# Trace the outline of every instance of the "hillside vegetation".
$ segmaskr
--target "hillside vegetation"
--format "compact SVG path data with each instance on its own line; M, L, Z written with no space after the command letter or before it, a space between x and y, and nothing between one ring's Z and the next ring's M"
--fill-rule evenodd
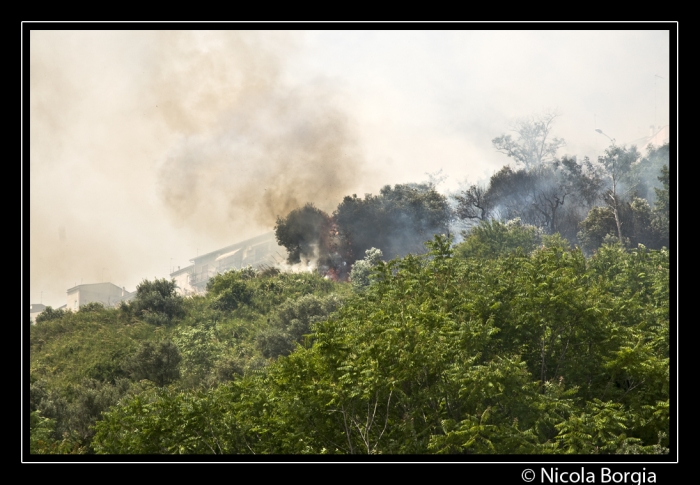
M368 285L361 287L334 282L315 274L260 274L248 269L222 274L211 281L207 296L178 300L181 312L171 320L154 318L146 308L137 316L141 292L132 303L116 310L94 306L38 323L31 328L31 443L33 452L139 453L568 453L668 453L669 409L669 251L604 245L590 258L558 236L533 236L538 244L530 253L503 243L488 253L470 238L454 248L447 237L435 236L424 255L374 262ZM521 226L514 224L496 230L515 241L523 239Z
M484 185L475 184L449 198L437 192L433 183L384 186L378 196L346 196L331 215L309 203L277 219L276 238L289 252L288 264L316 261L314 273L282 273L275 269L230 271L209 280L206 296L178 297L173 280L142 281L133 300L114 310L90 303L74 313L47 309L30 328L30 452L40 453L187 454L423 454L663 454L669 452L670 410L670 211L669 146L649 147L644 157L633 147L611 145L597 161L555 156L564 140L549 138L553 115L520 125L518 140L507 134L492 140L495 148L513 159L517 167L505 166ZM461 243L446 235L461 224Z

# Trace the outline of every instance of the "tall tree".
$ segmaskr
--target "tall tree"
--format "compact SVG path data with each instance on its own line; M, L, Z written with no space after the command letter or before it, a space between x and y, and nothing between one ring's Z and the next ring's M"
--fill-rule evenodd
M349 264L362 257L367 249L376 248L381 250L384 256L390 258L411 253L421 253L425 251L423 243L435 234L447 233L451 214L450 208L445 196L437 192L432 184L397 184L393 188L388 185L382 188L377 196L366 194L364 200L355 196L346 196L334 214L340 238L341 253Z
M606 201L612 210L616 225L619 242L623 244L623 236L621 216L621 207L623 202L623 198L632 191L634 187L625 187L624 183L630 172L633 163L639 159L640 155L635 146L629 148L618 146L613 144L605 150L605 155L599 157L599 161L605 169L605 174L607 178L609 189L606 194Z
M169 281L164 279L156 279L152 281L144 280L137 286L137 293L135 298L128 304L122 304L122 310L141 318L148 323L156 325L164 325L171 324L175 318L182 316L184 314L183 303L183 298L176 293L177 286L174 280Z
M357 291L363 291L371 282L370 277L373 270L382 259L382 253L380 249L372 248L365 251L366 255L364 259L356 261L353 266L350 277L353 288Z
M278 216L275 228L275 233L278 244L285 247L288 252L288 264L296 264L301 262L301 258L310 259L314 257L327 257L332 251L331 242L332 220L330 216L320 209L316 208L312 203L308 203L304 206L293 210L284 218Z
M640 243L654 250L668 245L668 239L664 234L658 216L654 214L647 200L637 197L619 202L617 207L619 222L619 226L624 228L622 243L624 247L635 247ZM616 217L612 204L601 207L594 207L580 224L580 230L578 234L578 239L582 247L589 252L594 251L603 244L607 243L620 242Z
M603 181L596 169L587 158L580 162L574 157L564 157L553 161L537 165L529 170L522 168L515 170L507 165L491 177L488 189L482 198L489 204L489 212L504 221L520 218L525 224L533 225L548 233L562 232L569 239L575 238L579 223L598 198ZM474 194L462 194L465 201L473 200Z
M670 203L669 184L669 173L668 166L664 165L661 170L661 175L657 178L662 184L662 189L655 189L656 197L655 208L654 210L655 214L654 223L659 235L662 245L668 246L669 242Z
M469 232L464 232L465 240L459 244L455 246L455 255L465 258L492 259L515 252L519 249L525 254L529 254L540 243L541 235L537 228L531 225L525 225L517 218L504 224L496 220L486 221L481 221L478 226L474 226Z
M457 218L467 222L476 223L487 220L490 216L493 209L493 202L489 196L487 196L488 192L487 188L473 184L466 190L456 195L452 196L457 203L455 214Z
M648 146L644 155L640 160L632 165L630 172L626 178L625 182L629 187L634 186L636 196L647 199L650 205L654 206L656 198L656 191L662 188L661 181L658 176L664 166L668 166L670 162L670 152L669 143L656 147Z
M553 161L558 150L566 144L562 138L551 137L551 132L554 121L559 115L555 111L547 110L540 114L516 121L511 127L511 131L517 133L517 140L511 134L504 134L493 139L492 142L496 150L514 159L517 164L524 164L526 171L544 162Z

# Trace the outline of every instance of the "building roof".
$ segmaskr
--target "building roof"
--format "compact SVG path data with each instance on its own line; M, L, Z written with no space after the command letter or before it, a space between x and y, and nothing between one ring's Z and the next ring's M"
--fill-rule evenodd
M110 285L116 288L120 291L124 290L126 294L127 293L125 289L114 284L110 282L102 282L104 283L84 284L78 285L68 289L66 293L70 293L74 291L82 288L91 287L95 287L103 285Z
M30 313L38 312L41 311L45 310L46 306L42 304L30 304Z
M219 261L230 257L235 255L235 254L239 252L244 248L238 248L238 249L223 254L217 257L215 261Z
M271 240L275 240L274 232L271 232L249 239L240 242L193 258L189 260L196 264L201 261L215 258L223 254L229 253L242 248Z
M171 273L170 274L171 277L177 276L181 274L186 273L190 271L194 268L194 265L190 265L180 269L178 269L178 270Z

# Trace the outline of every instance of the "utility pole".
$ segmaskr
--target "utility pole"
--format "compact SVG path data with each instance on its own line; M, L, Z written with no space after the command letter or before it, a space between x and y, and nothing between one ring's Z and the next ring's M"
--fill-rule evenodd
M595 129L595 131L607 137L611 142L614 147L615 144L615 139L610 137L599 129Z

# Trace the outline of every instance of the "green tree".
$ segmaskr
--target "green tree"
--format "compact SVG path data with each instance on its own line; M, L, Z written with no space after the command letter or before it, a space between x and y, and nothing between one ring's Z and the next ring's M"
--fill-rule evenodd
M85 454L86 448L76 441L68 437L58 438L54 437L55 433L56 421L53 419L43 417L39 411L30 411L30 418L29 449L30 454Z
M638 197L633 197L617 204L617 219L615 213L615 208L609 205L602 207L594 207L579 225L578 239L582 247L589 253L595 250L605 243L619 242L618 224L626 229L623 238L623 247L635 247L640 244L659 250L664 245L663 230L659 225L647 201Z
M483 197L491 206L490 213L503 220L519 218L525 223L535 226L550 234L559 232L572 239L576 237L577 226L599 197L603 181L598 170L585 158L581 163L574 157L564 157L553 161L539 164L529 169L522 168L514 171L510 166L506 166L492 176L488 188Z
M42 454L47 453L53 440L52 437L55 426L55 421L51 419L43 417L39 411L30 411L30 434L29 438L30 448L30 454Z
M36 323L39 324L53 320L57 320L62 318L67 312L63 309L58 309L54 310L51 306L47 306L44 311L39 314L36 318Z
M488 220L494 208L494 202L492 199L492 194L489 194L487 188L477 185L472 185L466 190L453 196L457 204L455 211L456 217L462 221L475 222Z
M656 230L659 235L661 245L668 246L670 233L669 225L670 217L670 205L669 182L669 172L668 168L665 164L661 170L661 174L657 179L663 184L661 189L655 188L656 198L654 213L654 219L653 223Z
M498 221L483 221L469 231L464 233L465 240L455 247L455 254L464 258L495 258L520 249L525 254L530 253L540 241L540 233L534 226L523 224L518 218L504 224Z
M425 249L422 243L436 234L447 234L451 211L446 197L438 193L433 186L426 184L407 184L383 187L377 196L366 194L364 200L355 195L345 197L334 213L335 222L339 231L341 254L348 265L352 264L371 248L381 248L384 257L402 256L410 253L423 253Z
M85 378L77 385L73 385L67 391L70 401L66 411L70 432L81 444L88 445L94 433L92 427L101 417L102 413L115 404L127 393L131 384L128 379L118 379L115 384L102 382L89 378Z
M184 313L182 305L183 298L177 294L177 287L174 280L169 281L165 279L155 279L154 281L144 280L137 286L135 298L127 305L122 305L123 310L136 316L153 325L168 325L172 323L175 318L182 317Z
M314 295L306 295L296 299L289 299L281 305L272 318L269 327L258 334L257 341L258 346L265 357L275 358L281 355L287 355L293 351L298 344L302 344L305 336L311 333L314 323L324 320L341 306L343 300L332 294L325 297L321 297Z
M50 437L52 441L59 440L64 432L68 431L69 427L67 423L67 414L68 402L57 389L50 387L46 380L37 380L32 374L29 390L30 412L37 412L37 419L40 415L42 419L35 422L38 427L42 422L42 429L50 429L52 433ZM51 421L43 421L47 419Z
M635 187L624 183L628 182L632 164L641 157L635 146L629 148L617 146L614 143L606 149L604 156L599 157L599 162L605 169L609 188L605 195L605 200L612 211L615 221L619 243L624 245L622 227L622 222L621 207L625 199L625 195L629 194ZM628 186L626 191L622 190L626 186Z
M332 229L332 220L325 212L317 208L312 203L308 203L303 207L293 210L284 218L278 216L275 228L275 233L278 244L286 248L288 252L288 264L296 264L301 262L301 258L310 259L314 257L320 257L327 258L332 251L332 245L330 239L330 233Z
M424 255L377 263L375 282L360 293L354 293L338 311L314 323L307 343L258 372L250 373L208 391L159 388L124 399L97 421L93 449L108 453L323 453L374 454L405 453L587 453L663 453L668 451L669 402L669 326L668 251L623 250L617 246L604 246L589 260L557 235L543 237L543 245L528 255L518 251L491 258L458 258L448 238L435 237ZM278 316L280 327L288 328L303 318L292 300ZM316 315L309 298L309 321Z
M581 231L577 234L579 242L584 249L590 253L602 245L606 237L615 234L616 228L615 217L613 211L608 207L593 207L586 218L580 224Z
M365 251L366 255L364 259L356 261L353 265L350 278L353 287L356 291L360 291L367 287L370 283L370 276L373 270L382 259L382 254L381 250L375 248L371 248Z
M219 274L209 280L207 284L207 292L212 301L212 307L222 311L232 311L236 309L241 305L246 305L251 302L253 295L253 291L249 286L248 281L255 277L255 273L248 269L243 269L239 271L234 270Z
M172 342L168 340L164 340L155 344L149 341L142 343L137 352L124 362L124 368L134 380L148 379L160 387L164 386L179 378L180 375L179 364L182 358L177 346Z
M658 176L659 181L663 184L661 189L655 189L656 199L655 209L660 215L665 216L668 220L670 207L669 188L669 171L668 166L664 165L661 169L661 175Z
M626 178L625 182L628 187L633 187L633 190L638 197L646 199L653 206L655 205L657 190L662 189L661 180L657 177L665 165L667 168L670 163L670 148L668 143L654 148L651 144L647 148L646 154L636 162L632 164L630 171Z
M209 322L180 328L174 332L173 341L182 358L180 365L183 376L183 380L187 379L195 385L203 383L214 366L223 353L226 345L218 338L215 325Z
M105 414L103 419L95 425L96 433L92 445L98 454L228 454L248 452L237 425L232 419L231 407L239 398L228 386L222 386L212 392L199 390L179 391L170 388L152 389L124 400Z

